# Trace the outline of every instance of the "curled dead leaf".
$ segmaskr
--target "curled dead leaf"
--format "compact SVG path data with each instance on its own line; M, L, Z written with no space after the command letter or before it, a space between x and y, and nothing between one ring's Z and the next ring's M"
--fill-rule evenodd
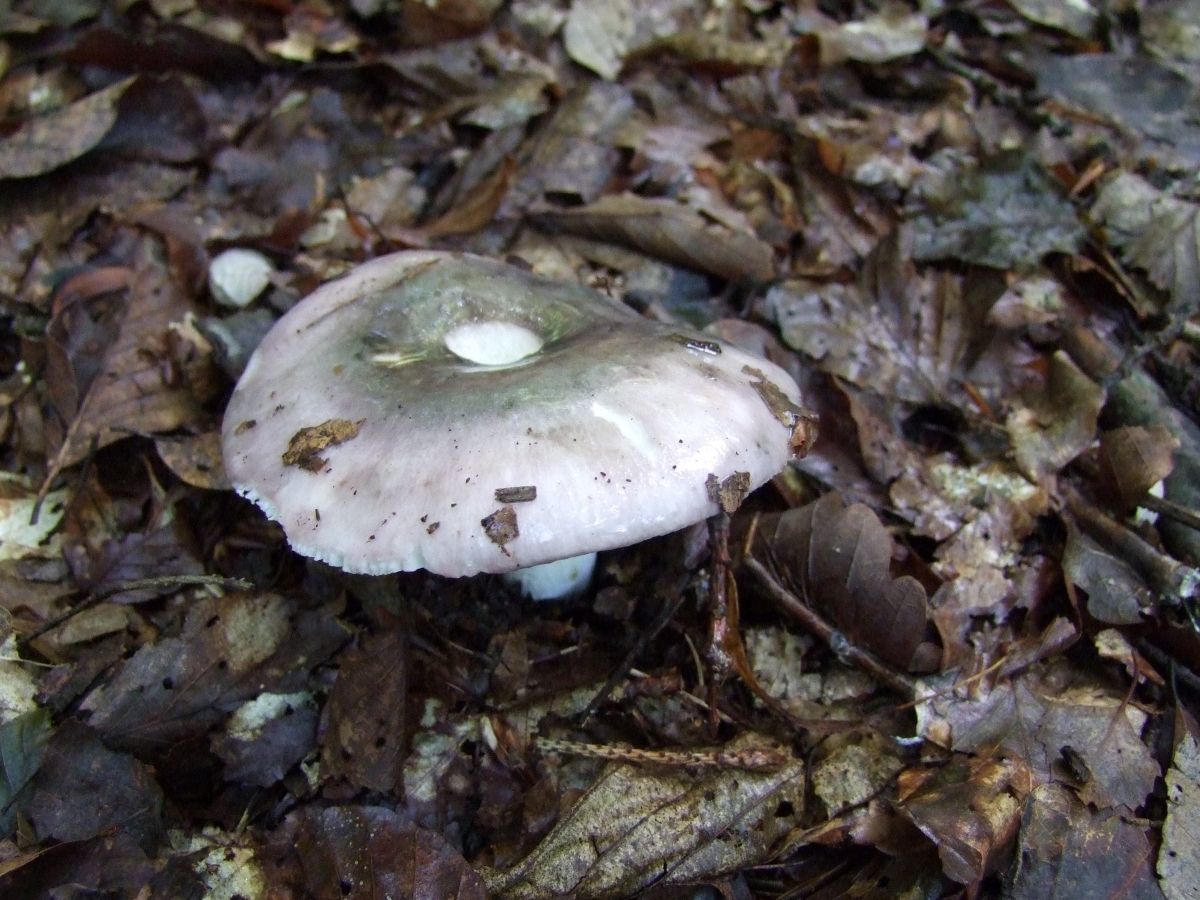
M831 492L812 504L777 516L764 516L758 525L764 551L772 557L791 580L799 595L824 614L854 643L866 647L888 662L906 669L927 664L926 644L927 598L924 587L911 576L891 578L892 539L873 511L861 503L847 506L841 496Z

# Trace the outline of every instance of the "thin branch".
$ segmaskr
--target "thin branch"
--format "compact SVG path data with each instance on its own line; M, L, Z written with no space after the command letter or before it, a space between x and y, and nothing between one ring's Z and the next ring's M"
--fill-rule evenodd
M911 701L917 698L916 685L910 677L893 669L869 651L851 643L847 637L779 582L766 566L752 556L746 556L742 563L757 579L773 600L812 634L827 644L842 661L865 671L878 681Z

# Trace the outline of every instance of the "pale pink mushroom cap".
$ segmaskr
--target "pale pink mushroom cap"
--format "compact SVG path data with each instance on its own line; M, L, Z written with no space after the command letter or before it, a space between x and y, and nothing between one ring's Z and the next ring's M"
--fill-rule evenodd
M786 466L800 391L784 370L723 343L644 319L608 297L484 258L433 252L402 252L371 261L315 291L282 318L256 349L229 403L222 430L226 469L237 490L281 523L294 550L351 572L379 574L423 568L448 577L507 571L637 542L694 524L718 511L705 482L745 472L754 488ZM497 489L533 488L536 498L525 500L497 499ZM506 364L480 365L494 339Z

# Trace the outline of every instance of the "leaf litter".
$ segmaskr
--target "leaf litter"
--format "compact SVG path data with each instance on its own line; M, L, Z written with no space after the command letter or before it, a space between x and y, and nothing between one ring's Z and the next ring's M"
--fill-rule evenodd
M659 896L700 883L729 896L790 896L820 885L850 894L1051 896L1056 889L1196 897L1196 706L1200 683L1200 454L1197 304L1197 35L1183 0L1118 13L1100 4L748 4L350 1L315 4L19 3L0 26L0 626L0 892L20 897L85 892L119 896ZM748 344L798 375L806 408L779 408L807 455L756 494L712 480L729 520L603 555L594 586L574 601L532 605L495 578L350 577L290 553L280 529L227 489L217 442L225 398L265 328L308 291L365 259L406 246L478 252L596 288L645 316ZM273 272L242 310L222 306L209 288L211 261L236 248ZM325 434L301 435L293 464L318 469L323 447L354 438L355 422L331 418ZM497 484L500 520L480 526L501 545L514 538L519 485Z

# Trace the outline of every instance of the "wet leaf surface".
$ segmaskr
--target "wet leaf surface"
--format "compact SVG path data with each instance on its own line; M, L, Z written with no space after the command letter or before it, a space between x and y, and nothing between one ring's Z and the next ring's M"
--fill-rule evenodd
M150 769L127 754L114 752L105 747L95 732L76 721L69 720L58 727L46 748L28 803L28 814L40 838L69 842L86 841L112 829L124 831L144 848L153 847L161 833L162 795ZM87 797L87 804L76 802L79 797Z
M1046 785L1036 789L1029 797L1022 819L1017 876L1012 888L1012 896L1053 898L1108 893L1119 883L1129 895L1151 898L1164 895L1155 881L1150 863L1152 855L1144 830L1119 815L1091 810L1067 789L1057 785Z

